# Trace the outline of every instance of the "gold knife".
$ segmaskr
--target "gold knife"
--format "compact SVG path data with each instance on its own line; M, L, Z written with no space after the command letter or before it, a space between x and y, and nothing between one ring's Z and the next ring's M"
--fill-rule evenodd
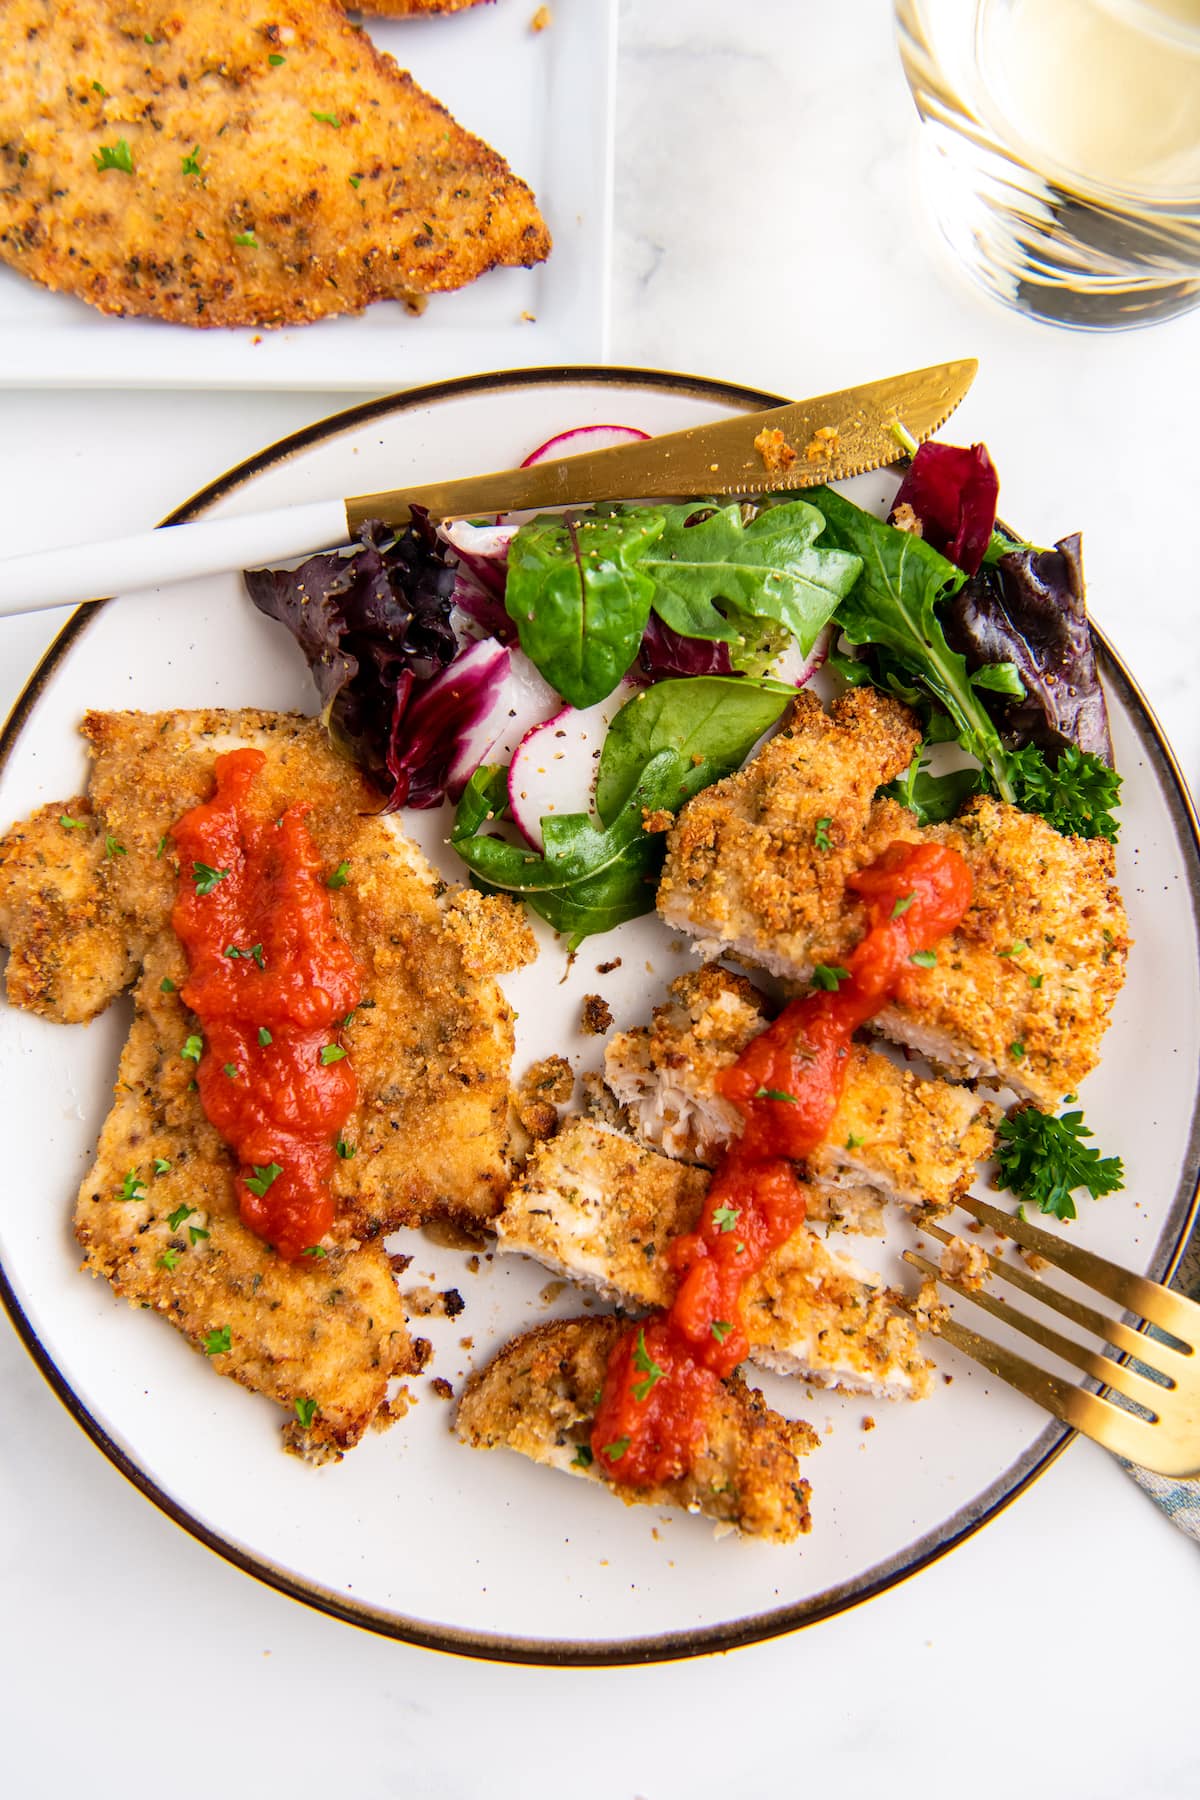
M271 565L347 543L365 519L403 525L417 506L438 520L622 499L755 495L769 491L796 490L885 466L936 431L964 397L978 369L973 359L943 364L789 405L739 415L646 440L511 470L361 496L300 504L263 512L189 522L92 545L76 545L0 559L0 616L30 612L100 594L123 593L226 571Z
M414 507L423 508L434 521L609 500L674 496L744 496L799 489L860 474L894 462L907 453L904 434L920 443L937 431L964 398L978 370L975 358L937 365L814 398L634 442L516 469L355 497L345 501L349 537L367 519L397 526L408 521Z

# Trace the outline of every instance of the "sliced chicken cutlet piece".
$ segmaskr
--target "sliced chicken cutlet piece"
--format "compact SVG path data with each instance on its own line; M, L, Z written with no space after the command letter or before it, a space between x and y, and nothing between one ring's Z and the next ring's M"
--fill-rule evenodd
M675 1505L751 1536L787 1543L809 1530L809 1483L800 1477L798 1459L819 1441L811 1427L779 1416L736 1375L720 1385L705 1417L705 1443L688 1476L657 1487L635 1487L611 1481L591 1458L590 1432L611 1351L623 1328L618 1319L589 1317L540 1325L507 1345L486 1368L470 1377L458 1409L456 1427L460 1440L475 1448L507 1447L543 1464L604 1483L627 1504Z
M976 1161L990 1152L999 1110L964 1087L918 1077L878 1050L855 1042L850 1048L844 1089L824 1143L808 1157L805 1172L812 1191L809 1218L833 1218L855 1229L881 1230L880 1201L893 1199L910 1208L948 1208L973 1180ZM741 1128L739 1111L716 1091L715 1082L770 1020L766 998L744 978L712 964L679 977L670 986L671 1001L655 1009L652 1025L615 1035L606 1046L605 1077L641 1139L684 1161L712 1165Z
M684 807L671 834L657 903L665 921L700 938L709 953L730 954L795 982L807 981L815 964L842 962L866 928L864 912L845 880L895 841L944 843L962 852L974 877L974 899L959 928L938 946L936 966L907 972L897 1002L879 1014L873 1026L885 1036L923 1053L953 1075L1005 1086L1050 1109L1093 1068L1125 970L1129 940L1111 843L1062 836L1042 819L990 798L976 798L950 823L921 829L909 811L873 793L908 765L920 736L907 709L868 687L842 695L828 716L810 694L797 697L786 726L745 769L704 791Z
M320 1254L285 1263L241 1223L229 1151L203 1114L188 1062L180 1057L184 1014L175 995L161 992L162 971L177 965L165 937L152 950L135 996L135 1019L120 1062L113 1107L102 1129L95 1165L79 1188L74 1224L89 1273L106 1277L121 1298L159 1312L223 1373L293 1413L285 1434L290 1447L317 1461L337 1456L356 1443L369 1424L389 1422L388 1381L419 1367L406 1327L403 1306L382 1244L357 1243L343 1219Z
M0 258L41 284L116 314L152 316L194 326L278 326L355 312L380 299L412 299L461 287L497 265L531 266L548 255L550 240L532 194L497 153L466 131L344 15L336 0L274 0L269 8L175 7L157 0L0 0L0 51L5 69L0 104Z
M676 1280L664 1253L670 1238L696 1228L709 1184L707 1171L672 1161L595 1122L573 1118L553 1139L536 1147L495 1223L502 1249L526 1253L557 1272L598 1289L607 1298L640 1308L664 1308L672 1299ZM919 1348L911 1320L899 1309L899 1296L873 1283L868 1273L845 1256L836 1255L816 1233L802 1225L748 1285L744 1306L753 1362L782 1374L798 1375L814 1383L895 1398L918 1398L928 1392L932 1369Z
M120 847L106 841L106 834L88 799L79 796L65 803L45 805L0 840L0 941L11 949L5 978L10 1003L62 1023L84 1023L96 1016L137 975L138 955L128 939L121 908L113 892Z

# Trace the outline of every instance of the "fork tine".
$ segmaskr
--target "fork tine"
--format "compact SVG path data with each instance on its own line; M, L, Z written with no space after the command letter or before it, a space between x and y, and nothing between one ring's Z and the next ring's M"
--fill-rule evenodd
M1040 1254L1085 1285L1093 1287L1127 1309L1143 1317L1179 1339L1191 1353L1195 1316L1192 1303L1148 1279L1140 1277L1097 1255L1004 1212L968 1194L955 1203L991 1228Z
M1171 1391L1150 1380L1128 1364L1122 1364L1067 1337L1052 1328L1008 1306L1000 1299L986 1292L969 1288L940 1272L937 1266L915 1252L904 1252L906 1261L963 1296L1061 1358L1142 1406L1157 1420L1165 1397Z
M1182 1477L1200 1474L1200 1443L1194 1430L1186 1446L1176 1446L1170 1435L1135 1415L1041 1369L1023 1357L949 1319L942 1324L941 1333L946 1341L1070 1426L1116 1454L1166 1476Z
M1131 1355L1176 1383L1188 1373L1190 1358L1187 1354L1146 1336L1114 1318L1078 1301L1068 1294L1039 1281L1022 1267L985 1252L990 1271L1036 1300L1058 1312L1124 1354ZM918 1230L948 1244L952 1234L931 1222L922 1222Z

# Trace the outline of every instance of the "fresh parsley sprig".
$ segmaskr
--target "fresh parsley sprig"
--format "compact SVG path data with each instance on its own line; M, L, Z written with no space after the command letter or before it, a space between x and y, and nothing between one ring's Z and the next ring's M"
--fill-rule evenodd
M1093 1135L1078 1109L1056 1117L1029 1105L1015 1110L998 1126L996 1160L1001 1183L1021 1199L1038 1205L1040 1211L1065 1221L1077 1217L1073 1194L1084 1188L1095 1200L1124 1186L1124 1169L1121 1157L1102 1157L1098 1149L1082 1141Z

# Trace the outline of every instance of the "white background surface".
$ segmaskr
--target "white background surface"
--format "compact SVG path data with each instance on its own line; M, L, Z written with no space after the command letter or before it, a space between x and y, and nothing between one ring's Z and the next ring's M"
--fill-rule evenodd
M0 1789L21 1799L70 1793L210 1799L281 1790L300 1800L345 1788L359 1799L506 1800L565 1793L583 1800L727 1800L916 1785L926 1797L1036 1795L1185 1800L1200 1782L1195 1716L1197 1552L1098 1449L1077 1442L1030 1492L949 1558L861 1609L772 1644L676 1667L573 1672L494 1667L427 1654L346 1628L261 1588L193 1543L127 1485L72 1424L11 1332L0 1331ZM983 363L960 436L986 436L1002 475L1004 514L1040 541L1084 527L1093 609L1157 707L1194 787L1200 779L1200 635L1193 550L1200 315L1149 331L1098 339L1049 331L993 309L943 264L921 221L911 179L914 124L894 55L886 0L833 9L804 0L765 0L738 10L712 0L645 0L624 6L619 84L613 360L695 370L799 394L962 353ZM232 462L339 404L331 395L16 394L1 395L0 541L18 547L146 525ZM0 629L0 686L7 702L56 626L51 615ZM420 1533L398 1497L395 1530Z

